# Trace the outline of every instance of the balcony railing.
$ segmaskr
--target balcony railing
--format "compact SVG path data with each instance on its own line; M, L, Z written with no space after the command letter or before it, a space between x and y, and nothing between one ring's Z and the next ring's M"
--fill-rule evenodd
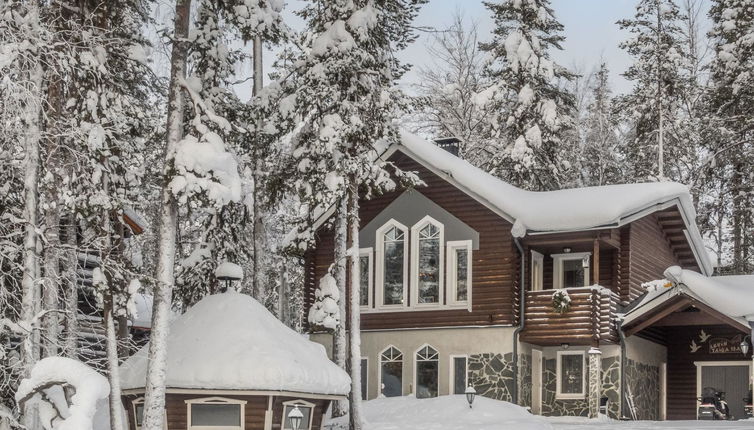
M556 311L553 305L553 295L556 290L528 291L526 295L525 328L521 335L521 340L530 343L538 345L560 345L564 343L576 345L587 345L599 343L618 343L618 336L615 323L619 300L619 296L610 290L600 286L572 288L566 290L571 300L569 309L562 314Z

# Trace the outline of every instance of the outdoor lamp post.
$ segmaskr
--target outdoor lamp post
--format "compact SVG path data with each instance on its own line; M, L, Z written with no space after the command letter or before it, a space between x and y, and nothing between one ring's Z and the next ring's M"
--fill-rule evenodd
M290 423L293 430L299 430L303 419L303 415L302 411L298 407L298 405L294 405L294 407L289 413L287 417Z
M472 408L472 404L473 404L476 393L476 391L472 386L468 386L465 391L466 398L470 408Z
M238 281L243 279L243 269L238 265L233 263L227 262L223 262L216 267L215 274L216 278L220 281L225 281L225 285L221 289L223 293L229 289L233 281Z
M749 343L746 339L751 340L751 337L747 334L742 341L741 340L740 347L742 352L745 357L748 353L749 349Z

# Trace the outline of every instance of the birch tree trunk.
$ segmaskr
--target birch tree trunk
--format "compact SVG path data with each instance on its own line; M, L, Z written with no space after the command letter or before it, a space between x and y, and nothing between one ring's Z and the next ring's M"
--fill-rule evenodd
M350 430L361 430L363 425L361 409L361 370L360 327L360 269L359 246L359 229L360 225L358 184L352 179L350 186L350 233L351 237L350 260L350 282L351 286L350 295L350 372L352 382L349 406L350 415L349 420Z
M110 422L111 430L125 430L124 425L120 411L122 406L121 399L121 388L119 370L119 363L117 335L115 329L112 296L110 302L105 309L105 318L107 345L106 352L107 356L108 378L110 386L109 404L110 408Z
M335 232L334 258L335 264L334 276L337 284L340 295L340 299L338 303L340 320L333 333L333 358L336 364L344 370L347 370L347 338L346 323L347 315L346 311L347 291L346 279L347 263L348 204L348 196L343 196L339 201L338 205ZM333 416L336 417L344 416L348 411L348 402L344 400L340 400L335 402L333 406Z
M147 370L143 426L143 430L161 430L163 426L163 419L165 404L166 363L167 355L166 345L169 327L168 323L173 290L177 219L177 202L169 186L174 157L179 142L182 137L184 101L180 82L185 76L187 53L186 41L188 37L191 0L177 0L176 5L174 27L174 39L171 57L171 67L164 177L162 187L159 230L158 253L158 262L154 295L152 326L149 351L149 362Z
M65 233L67 247L64 258L65 262L64 270L65 290L65 317L66 335L64 343L64 355L69 358L78 359L78 288L76 270L78 264L77 249L76 211L74 209L69 212L69 218Z

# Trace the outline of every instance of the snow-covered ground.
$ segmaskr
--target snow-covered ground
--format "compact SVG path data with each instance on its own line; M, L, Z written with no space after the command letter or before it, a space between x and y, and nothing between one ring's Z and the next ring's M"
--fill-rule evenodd
M754 430L754 420L723 422L701 421L620 421L574 417L544 417L532 415L525 409L507 402L498 401L478 396L475 400L473 409L469 409L464 395L453 395L427 399L418 399L412 396L375 399L363 403L363 410L366 422L365 430L538 430L648 430L652 429L673 430ZM324 423L323 429L334 430L346 430L347 416Z

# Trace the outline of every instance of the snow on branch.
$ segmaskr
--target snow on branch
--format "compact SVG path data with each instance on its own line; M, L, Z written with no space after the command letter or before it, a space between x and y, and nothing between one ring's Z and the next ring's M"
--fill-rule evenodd
M39 403L44 414L45 428L52 430L92 430L94 418L99 400L107 398L110 389L107 379L91 368L80 362L72 359L61 357L48 357L37 362L31 372L30 377L22 380L16 393L15 398L19 405L23 406L27 402ZM64 393L63 387L72 387L75 392L69 399Z
M340 322L341 318L338 303L340 299L340 295L335 278L329 272L320 279L319 286L315 291L315 301L310 310L308 318L310 324L316 327L321 327L330 330L334 330Z

